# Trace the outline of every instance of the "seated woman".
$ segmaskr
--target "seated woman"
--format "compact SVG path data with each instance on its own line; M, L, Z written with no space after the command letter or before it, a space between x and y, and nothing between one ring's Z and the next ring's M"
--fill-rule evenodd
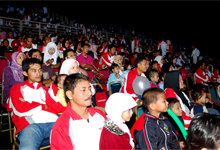
M9 41L6 39L5 38L2 42L1 46L0 47L0 56L4 56L4 52L7 50L12 50L14 49L9 46Z
M122 63L123 61L123 57L121 55L117 55L114 57L114 61L113 62L117 64L118 64L119 68L119 75L122 76L124 69L124 67Z
M11 66L9 66L5 67L4 71L2 87L3 89L3 100L4 104L8 104L7 103L10 93L10 91L11 87L19 83L24 82L24 79L22 67L22 61L24 60L25 56L22 52L14 52L12 55L12 61Z
M51 68L53 68L55 72L58 72L59 68L60 70L61 62L59 55L58 57L57 47L55 43L53 42L49 42L46 47L43 57L43 64L41 64L47 66L51 66Z

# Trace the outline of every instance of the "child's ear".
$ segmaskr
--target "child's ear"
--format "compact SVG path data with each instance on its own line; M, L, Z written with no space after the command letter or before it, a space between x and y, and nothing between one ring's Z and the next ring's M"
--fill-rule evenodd
M152 104L149 104L148 109L155 110L155 106L154 103L150 103Z

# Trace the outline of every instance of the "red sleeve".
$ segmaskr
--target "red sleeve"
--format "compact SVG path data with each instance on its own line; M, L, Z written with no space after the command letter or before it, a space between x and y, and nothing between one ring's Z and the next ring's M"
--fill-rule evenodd
M20 84L16 84L18 85L13 86L10 91L10 95L11 101L13 105L12 107L14 111L15 109L16 111L16 115L24 116L28 116L33 114L37 111L45 110L45 108L44 104L42 104L35 102L30 103L26 101L25 102L21 102L23 101L19 100L19 98L23 98L23 97L20 91Z
M43 50L43 46L42 45L39 49L39 50L42 54Z
M127 79L125 81L124 86L125 90L124 88L125 92L126 93L128 94L136 101L138 98L136 94L133 90L133 86L132 85L133 81L136 77L136 76L130 73L127 75Z
M18 48L18 52L22 52L21 48L22 46L21 44Z

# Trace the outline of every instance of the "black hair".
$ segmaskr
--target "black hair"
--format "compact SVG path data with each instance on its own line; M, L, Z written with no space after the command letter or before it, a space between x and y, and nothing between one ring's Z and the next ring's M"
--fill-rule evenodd
M133 66L131 62L127 60L126 62L125 60L124 66L124 70L128 70L127 69L130 64L133 68Z
M41 54L41 52L37 49L31 49L28 54L29 57L32 57L33 53L38 52Z
M211 114L207 113L199 113L195 115L191 121L187 132L188 132L187 138L186 141L186 148L189 150L200 149L204 148L211 149L216 149L220 147L219 143L220 137L220 129L219 131L220 123L220 116L218 115Z
M65 47L65 45L66 41L70 41L68 39L64 39L62 42L62 47L66 48L67 50L68 48L69 47Z
M76 43L74 45L74 50L77 50L78 45L82 42L76 41ZM82 48L82 45L81 46Z
M27 34L25 37L26 41L28 38L32 38L33 40L33 36L31 34Z
M113 44L111 44L107 46L108 48L108 50L114 47L117 48L117 46Z
M58 74L60 75L56 75L56 82L55 80L54 84L58 84L60 82L60 78L63 76L68 76L65 74Z
M86 46L90 47L90 45L85 43L83 43L82 47Z
M47 35L43 37L42 41L45 41L45 38L49 36Z
M199 60L197 63L198 67L202 66L204 62L205 64L205 61L201 60Z
M69 75L65 78L63 87L65 95L67 101L68 103L69 99L66 95L67 90L68 91L72 91L70 92L74 93L74 89L76 88L77 83L83 80L83 81L87 81L90 82L90 81L89 77L88 77L84 75L79 73L74 73L76 74L71 74Z
M76 53L76 51L72 49L67 49L63 52L64 58L64 60L66 56L67 57L68 52L73 51L71 52Z
M2 42L3 44L5 40L6 41L9 43L8 39L4 39Z
M144 60L146 60L146 58L144 56L140 55L136 58L135 63L135 67L138 67L136 66Z
M196 101L200 98L205 91L202 89L195 89L197 90L193 90L191 94L193 100Z
M206 88L206 86L200 83L196 83L195 85L194 83L193 90L194 90Z
M166 99L168 103L168 108L170 108L171 109L174 104L178 102L179 102L179 100L175 98L171 97Z
M28 72L29 68L30 70L30 65L35 64L37 64L42 65L41 61L39 59L35 58L25 58L22 62L22 70L26 72Z
M112 63L111 67L111 71L115 68L119 66L118 64L114 63Z
M148 76L150 81L152 76L153 78L157 72L159 74L157 70L153 69L149 71L149 75Z
M142 95L143 104L145 108L149 108L147 107L152 103L156 103L158 99L158 95L164 93L164 90L160 89L162 88L155 87L153 88L149 88L144 91Z

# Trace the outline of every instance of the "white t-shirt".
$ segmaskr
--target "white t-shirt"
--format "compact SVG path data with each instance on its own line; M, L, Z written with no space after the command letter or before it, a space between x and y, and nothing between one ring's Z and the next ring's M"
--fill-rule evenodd
M200 54L200 52L196 47L192 52L191 57L193 57L193 63L196 64L197 62L197 58Z

